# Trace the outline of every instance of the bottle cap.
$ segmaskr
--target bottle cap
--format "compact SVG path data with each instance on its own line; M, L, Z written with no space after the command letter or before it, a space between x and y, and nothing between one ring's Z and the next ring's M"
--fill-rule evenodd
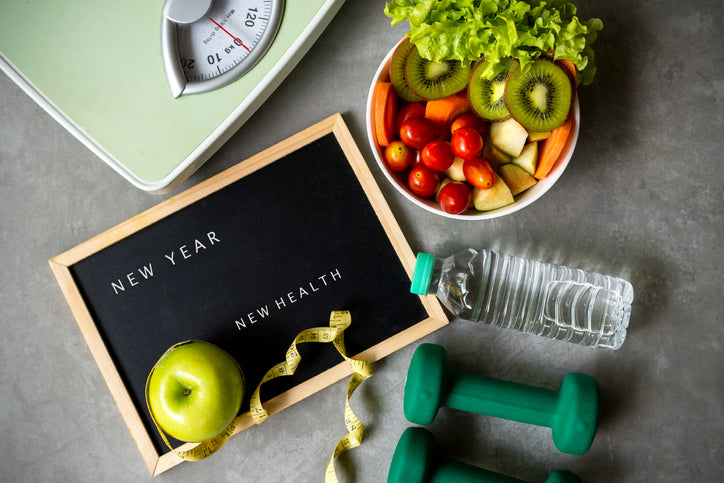
M421 295L427 295L434 267L435 257L432 255L420 252L418 254L410 288L410 293Z

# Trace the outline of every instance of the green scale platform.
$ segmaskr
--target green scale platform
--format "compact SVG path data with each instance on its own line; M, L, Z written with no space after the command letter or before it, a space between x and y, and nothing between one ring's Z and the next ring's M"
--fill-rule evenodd
M0 68L43 108L106 163L135 186L145 191L161 193L171 191L195 171L230 138L285 78L336 14L345 0L287 0L279 30L270 48L253 69L236 81L217 90L175 98L171 94L164 69L161 51L162 0L127 0L120 2L77 0L70 2L25 1L4 1L0 6Z

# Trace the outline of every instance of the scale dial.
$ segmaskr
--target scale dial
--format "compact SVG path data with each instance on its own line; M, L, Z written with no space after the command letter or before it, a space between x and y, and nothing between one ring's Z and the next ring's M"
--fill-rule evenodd
M163 60L168 82L174 97L204 92L219 88L239 78L251 69L262 57L272 43L281 22L285 0L166 0L163 8L162 45Z

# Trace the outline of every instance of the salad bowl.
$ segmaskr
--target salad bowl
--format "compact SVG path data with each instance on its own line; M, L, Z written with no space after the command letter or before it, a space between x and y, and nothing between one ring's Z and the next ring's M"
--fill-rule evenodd
M389 68L392 57L398 44L389 51L381 62L372 80L369 90L366 107L366 123L368 140L378 166L388 180L407 200L421 208L432 213L449 218L461 220L483 220L501 217L515 212L529 206L549 191L562 175L570 161L576 145L579 131L580 117L580 111L577 94L574 98L572 105L572 127L564 147L552 168L546 177L540 180L533 186L516 196L512 204L490 211L479 211L471 207L463 213L457 214L448 213L443 210L433 196L428 198L419 197L410 190L407 180L407 171L397 172L390 169L385 160L384 149L378 141L376 132L375 113L375 95L377 87L380 82L390 82ZM400 98L400 106L404 103Z

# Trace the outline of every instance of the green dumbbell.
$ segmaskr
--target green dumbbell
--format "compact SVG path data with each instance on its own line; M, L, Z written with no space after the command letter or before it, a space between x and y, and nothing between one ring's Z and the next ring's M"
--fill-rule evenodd
M403 433L396 447L388 475L388 483L491 483L525 483L519 479L450 459L438 457L434 436L430 431L419 427L410 427ZM561 470L554 470L546 480L546 483L581 483L580 478L572 472Z
M599 389L595 380L586 374L570 373L566 375L557 391L448 369L445 349L439 345L421 344L414 353L407 375L404 398L404 414L411 423L423 425L430 424L441 406L552 428L553 443L562 452L579 455L585 453L591 446L597 427L599 400Z

